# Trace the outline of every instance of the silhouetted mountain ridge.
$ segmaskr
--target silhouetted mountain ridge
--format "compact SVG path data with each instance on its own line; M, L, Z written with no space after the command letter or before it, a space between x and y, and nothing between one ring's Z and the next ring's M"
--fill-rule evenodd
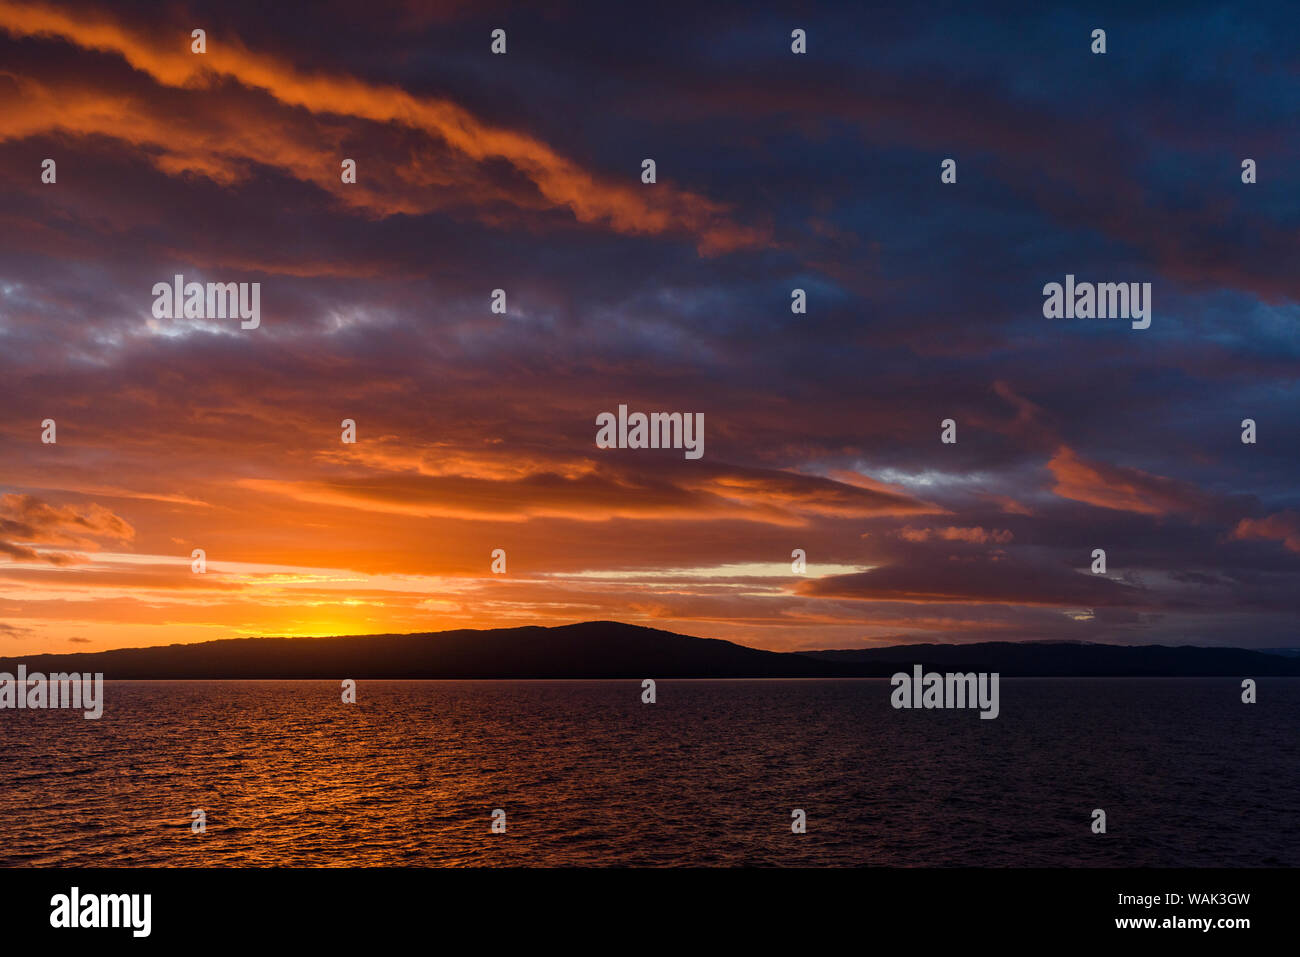
M885 677L918 664L937 671L995 671L1005 676L1214 676L1300 675L1299 659L1242 649L1193 647L1123 646L1045 642L902 645L879 648L786 653L761 650L718 639L698 638L620 622L599 621L559 626L315 638L247 638L95 652L0 658L0 671L14 673L21 662L31 672L102 672L107 679L377 679L389 678L442 679L840 677Z
M1132 646L1062 642L985 642L966 644L924 644L865 649L806 652L808 657L885 676L921 663L926 669L946 672L995 671L1004 676L1067 676L1088 677L1300 675L1300 660L1248 649L1194 646Z

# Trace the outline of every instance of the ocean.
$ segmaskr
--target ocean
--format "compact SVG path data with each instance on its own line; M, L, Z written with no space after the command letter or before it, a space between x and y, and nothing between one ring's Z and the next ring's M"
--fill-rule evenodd
M361 681L356 704L342 704L339 683L322 681L106 681L103 718L86 721L79 711L0 711L0 866L888 866L1205 867L1300 866L1300 678L1261 678L1257 705L1242 704L1239 679L1002 679L998 719L981 721L977 710L894 710L888 680L663 680L655 704L642 704L640 681ZM1106 834L1091 833L1094 808L1106 813ZM806 813L806 834L790 830L795 808ZM496 809L505 811L505 834L490 830ZM192 831L195 809L205 815L205 832Z

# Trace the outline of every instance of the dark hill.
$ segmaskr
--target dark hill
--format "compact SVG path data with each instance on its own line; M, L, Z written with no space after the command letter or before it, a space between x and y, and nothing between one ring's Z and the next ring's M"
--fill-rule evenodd
M944 672L997 671L1004 676L1134 676L1255 676L1300 675L1300 660L1253 650L1194 646L1128 646L1065 642L988 642L967 644L929 644L837 651L821 651L805 653L810 657L847 667L863 675L889 675L921 663L926 669Z
M533 626L507 629L447 631L438 633L310 638L248 638L90 653L0 659L0 670L12 673L20 661L32 672L102 672L106 679L289 678L547 678L801 677L840 674L840 666L802 656L754 649L721 640L690 637L659 630L613 622L592 622L549 628Z
M201 679L414 678L419 679L604 678L885 677L919 664L934 671L995 671L1004 676L1243 676L1300 675L1300 659L1242 649L1053 643L985 643L958 645L906 645L857 650L779 653L616 622L589 622L549 628L529 627L400 635L347 636L324 638L249 638L79 654L41 655L0 659L0 671L14 673L21 662L31 672L102 672L107 679Z

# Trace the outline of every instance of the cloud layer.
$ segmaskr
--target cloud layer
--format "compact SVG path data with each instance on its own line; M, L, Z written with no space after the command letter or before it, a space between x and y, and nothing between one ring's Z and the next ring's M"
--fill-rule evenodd
M1007 638L1293 646L1300 556L1296 462L1300 211L1295 72L1284 4L1233 17L1212 7L1107 16L1112 53L1089 54L1090 21L1042 4L929 16L671 4L632 31L614 11L582 8L560 15L476 4L321 6L309 15L244 3L191 7L0 2L0 540L0 639L15 651L105 647L250 634L325 634L616 618L780 648L852 646L864 642ZM1089 281L1152 282L1153 324L1043 319L1041 287L1070 273ZM704 413L707 454L595 447L595 416L618 407ZM261 282L262 325L152 317L152 286L179 273L196 282ZM509 55L489 53L490 30L508 25ZM809 55L789 53L791 27L808 30ZM1242 158L1258 161L1259 183L1240 183ZM946 157L958 159L958 183L938 181ZM193 28L207 30L207 53L189 52ZM641 183L642 159L656 159L658 183ZM340 442L342 419L357 422L357 444ZM342 159L357 161L357 183L340 182ZM1091 573L1093 549L1107 550L1107 574ZM790 311L793 289L806 290L808 313ZM506 290L507 314L490 311L492 290ZM495 548L507 550L507 574L490 571ZM40 441L46 418L57 420L57 445ZM207 552L207 574L190 571L194 548ZM942 420L956 421L957 443L940 442ZM41 182L43 159L57 161L57 183ZM1240 442L1245 418L1256 420L1258 442Z

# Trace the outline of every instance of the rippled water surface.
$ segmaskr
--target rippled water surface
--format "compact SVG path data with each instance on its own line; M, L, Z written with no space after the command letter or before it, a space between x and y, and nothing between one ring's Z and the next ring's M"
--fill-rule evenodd
M1258 705L1243 705L1234 679L1003 679L1000 718L980 721L975 711L894 711L886 680L660 681L656 705L641 704L640 682L362 681L357 705L343 705L332 682L108 682L104 718L94 722L68 711L0 711L0 863L7 865L937 865L1300 866L1300 679L1261 679ZM1090 834L1091 809L1107 811L1108 834ZM489 833L493 808L507 811L507 834ZM807 812L808 834L791 834L791 809ZM207 833L191 833L191 809L206 809Z

